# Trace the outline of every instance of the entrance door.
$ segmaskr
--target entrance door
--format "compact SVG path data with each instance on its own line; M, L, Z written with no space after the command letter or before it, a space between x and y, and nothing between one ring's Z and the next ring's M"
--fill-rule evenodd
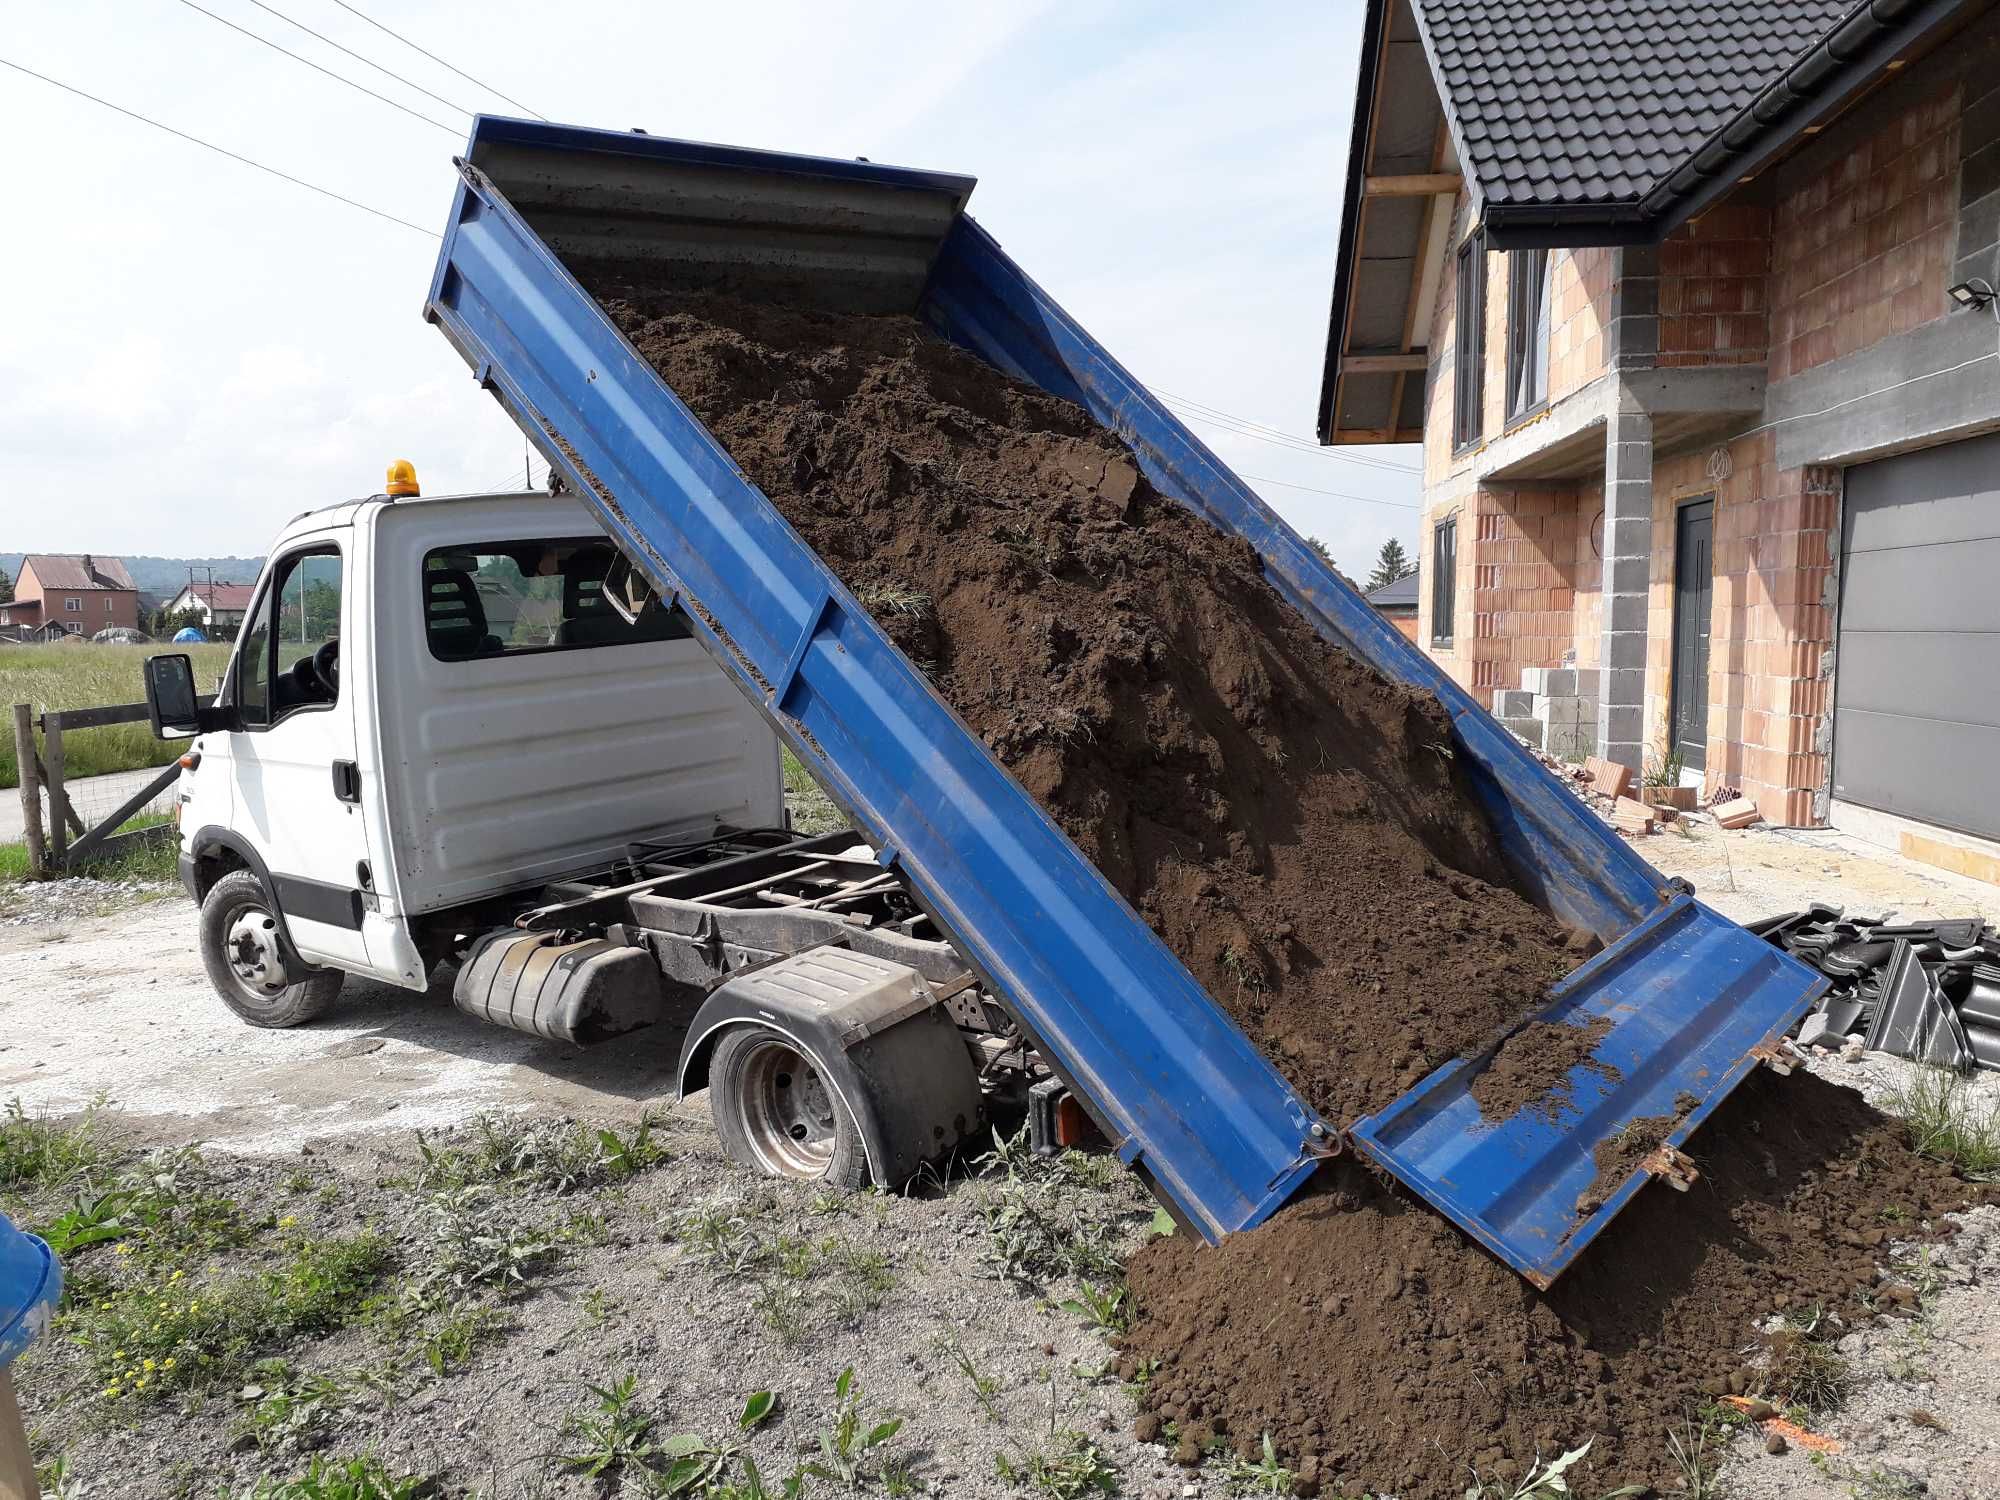
M1702 770L1705 766L1713 577L1712 548L1714 501L1705 499L1682 507L1677 516L1674 631L1671 700L1672 748L1679 753L1684 768Z
M336 539L305 545L271 565L235 656L233 693L244 727L228 736L235 801L234 823L263 856L293 941L303 958L366 970L360 866L370 857L357 781L354 684L341 682L338 652L344 603L343 556Z

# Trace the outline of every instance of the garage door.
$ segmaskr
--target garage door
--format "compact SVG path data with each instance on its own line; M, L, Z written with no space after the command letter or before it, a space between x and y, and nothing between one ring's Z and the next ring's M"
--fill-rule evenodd
M1841 599L1835 685L1833 793L1841 799L1984 836L2000 837L2000 793L1993 773L2000 764L2000 435L1850 468L1846 473Z

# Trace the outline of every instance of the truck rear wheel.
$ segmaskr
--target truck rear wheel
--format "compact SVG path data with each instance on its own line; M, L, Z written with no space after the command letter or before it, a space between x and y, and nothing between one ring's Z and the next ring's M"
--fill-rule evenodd
M201 949L205 968L218 995L242 1020L254 1026L277 1029L296 1026L325 1014L337 1000L345 975L339 970L303 970L281 938L274 906L257 876L249 870L236 870L219 879L202 902L200 922Z
M856 1191L869 1180L869 1168L854 1111L809 1055L784 1034L765 1026L746 1024L730 1027L717 1041L708 1077L711 1114L727 1157L770 1176L822 1181L837 1191Z

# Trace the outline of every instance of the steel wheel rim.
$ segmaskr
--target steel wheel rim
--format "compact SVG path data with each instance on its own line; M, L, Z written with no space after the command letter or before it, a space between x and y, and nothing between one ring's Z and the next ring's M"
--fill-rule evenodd
M773 1175L810 1179L824 1176L831 1167L838 1143L835 1097L809 1058L783 1039L773 1036L754 1042L742 1059L736 1108L746 1141L764 1170Z
M224 959L240 995L255 1006L274 1004L291 985L279 940L275 916L261 905L247 902L231 908L225 921Z

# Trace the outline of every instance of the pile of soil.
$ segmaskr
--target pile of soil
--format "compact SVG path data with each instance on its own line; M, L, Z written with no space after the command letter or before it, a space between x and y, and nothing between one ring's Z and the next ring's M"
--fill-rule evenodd
M1555 924L1511 887L1490 830L1454 762L1442 707L1327 643L1263 581L1258 557L1150 487L1124 446L1074 405L1009 378L906 318L815 313L728 298L651 292L587 271L585 281L623 331L962 716L1310 1102L1335 1121L1365 1114L1539 1003L1548 982L1574 963Z
M1592 1440L1589 1458L1568 1476L1580 1496L1635 1482L1670 1493L1681 1476L1669 1457L1667 1435L1721 1393L1770 1393L1757 1326L1778 1312L1817 1307L1850 1323L1868 1322L1881 1295L1877 1276L1891 1238L1916 1238L1911 1226L1966 1205L1967 1185L1906 1149L1899 1129L1850 1090L1805 1074L1783 1079L1760 1071L1706 1121L1686 1147L1701 1175L1686 1193L1648 1184L1548 1294L1538 1292L1426 1208L1358 1172L1321 1175L1322 1190L1289 1205L1266 1225L1209 1250L1182 1239L1155 1241L1127 1269L1141 1316L1125 1344L1124 1374L1158 1360L1146 1397L1155 1418L1195 1444L1217 1432L1238 1446L1269 1431L1278 1449L1328 1494L1460 1495L1476 1469L1519 1481L1521 1465Z
M1150 488L1125 449L1076 407L1009 379L906 319L833 315L647 288L586 268L584 278L615 321L957 710L1319 1111L1340 1122L1367 1112L1532 1009L1574 959L1556 925L1514 889L1450 748L1443 710L1323 641L1263 581L1256 556ZM1175 1435L1189 1459L1215 1434L1249 1451L1265 1431L1300 1472L1302 1493L1460 1494L1473 1464L1489 1475L1592 1439L1578 1488L1672 1480L1665 1437L1707 1393L1754 1384L1744 1365L1760 1317L1810 1300L1861 1315L1854 1293L1875 1280L1887 1208L1916 1221L1964 1203L1963 1185L1906 1150L1894 1128L1849 1092L1814 1081L1754 1079L1688 1146L1704 1174L1687 1195L1652 1185L1549 1294L1538 1293L1425 1208L1352 1166L1322 1174L1317 1192L1213 1251L1179 1237L1150 1245L1129 1268L1139 1318L1126 1343L1127 1376L1152 1368L1141 1435ZM1543 1094L1593 1040L1582 1030L1505 1049L1478 1086L1495 1111ZM1658 1144L1631 1131L1608 1171Z

